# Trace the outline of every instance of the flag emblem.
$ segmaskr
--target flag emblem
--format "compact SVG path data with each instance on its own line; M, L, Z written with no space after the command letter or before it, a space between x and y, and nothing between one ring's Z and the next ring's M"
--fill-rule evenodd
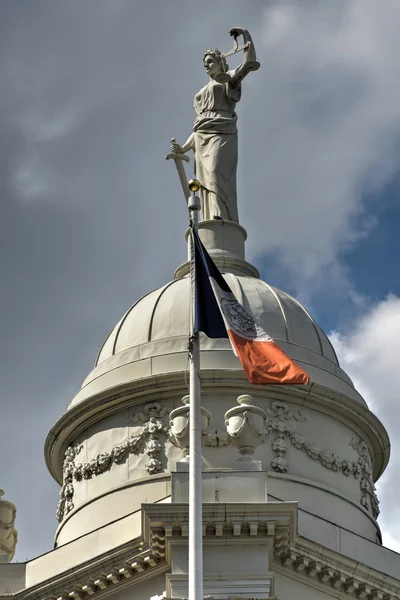
M260 341L273 341L271 337L257 324L251 316L237 300L232 298L228 299L223 297L221 299L220 305L224 316L231 326L231 330L237 334L250 340L257 339Z
M195 229L192 229L194 250L195 286L196 309L194 325L194 332L203 331L208 337L215 338L229 337L234 352L239 359L251 384L309 384L309 375L288 356L254 319L252 315L239 303L231 290L204 247Z

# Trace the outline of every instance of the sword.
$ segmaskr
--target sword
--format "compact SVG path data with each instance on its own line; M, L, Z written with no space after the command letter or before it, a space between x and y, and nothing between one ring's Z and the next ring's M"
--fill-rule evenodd
M187 178L184 167L182 161L189 162L190 158L184 154L177 153L172 152L166 155L167 160L173 159L176 167L182 188L184 195L186 203L188 202L188 198L190 195ZM172 144L176 143L175 138L172 138L171 143Z

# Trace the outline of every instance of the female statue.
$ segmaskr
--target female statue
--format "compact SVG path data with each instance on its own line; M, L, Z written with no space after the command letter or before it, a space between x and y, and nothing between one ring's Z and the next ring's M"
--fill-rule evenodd
M250 71L258 69L260 65L256 58L255 49L250 35L247 30L232 28L229 33L234 37L237 51L237 36L244 35L244 62L234 70L229 70L224 55L217 49L207 49L204 56L203 63L210 80L195 96L194 105L197 115L193 128L193 132L183 146L173 142L171 149L172 153L182 154L192 149L195 155L195 173L202 185L201 192L202 220L223 219L238 222L236 183L236 174L238 154L237 132L235 107L241 96L241 81Z

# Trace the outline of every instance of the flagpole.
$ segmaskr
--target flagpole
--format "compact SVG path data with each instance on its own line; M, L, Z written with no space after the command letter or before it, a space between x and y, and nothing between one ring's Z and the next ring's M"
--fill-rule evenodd
M189 471L189 600L203 600L203 551L202 528L202 468L201 445L201 400L200 377L200 347L199 334L195 329L196 303L195 284L196 276L193 234L191 232L190 249L191 281L191 318L190 357L190 409L189 418L190 422ZM200 206L199 198L195 194L200 188L200 182L193 178L189 183L189 188L192 193L188 201L191 228L197 232Z

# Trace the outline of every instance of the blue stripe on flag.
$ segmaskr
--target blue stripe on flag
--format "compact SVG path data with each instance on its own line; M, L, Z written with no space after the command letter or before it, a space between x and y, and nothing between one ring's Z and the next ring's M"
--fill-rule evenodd
M192 229L194 242L195 268L196 273L195 282L196 312L195 316L194 329L195 333L201 331L211 338L229 338L210 281L210 277L213 277L218 284L224 291L231 292L230 288L225 281L205 249L196 231Z
M194 229L193 231L194 237L197 251L200 256L206 270L208 277L213 277L214 279L222 290L229 293L233 293L231 290L218 269L209 255L207 251L202 243L198 234Z

